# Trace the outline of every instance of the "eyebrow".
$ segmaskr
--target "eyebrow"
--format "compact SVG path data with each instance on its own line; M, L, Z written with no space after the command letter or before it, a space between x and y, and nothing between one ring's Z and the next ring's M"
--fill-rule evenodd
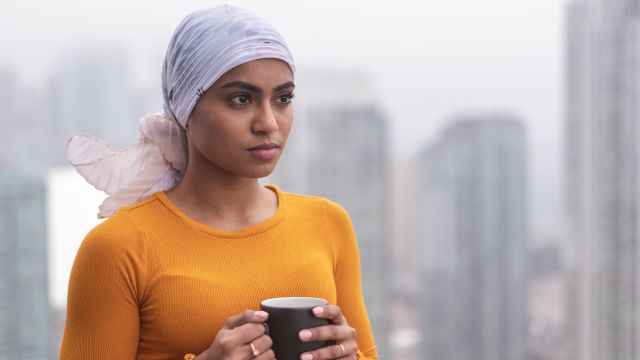
M227 88L236 87L245 89L252 92L261 92L260 88L252 84L246 82L240 81L233 81L221 86L221 88ZM295 87L295 84L291 81L287 81L289 82L284 83L273 88L272 92L277 92L290 87Z

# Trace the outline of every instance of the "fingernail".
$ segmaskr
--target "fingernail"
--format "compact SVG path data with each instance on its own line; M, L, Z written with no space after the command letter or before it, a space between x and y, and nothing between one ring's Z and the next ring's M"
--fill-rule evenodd
M311 360L313 359L313 355L308 353L306 353L301 355L301 360Z
M264 311L256 311L254 314L254 316L260 318L264 318L268 316L268 313Z
M305 340L310 339L312 335L311 331L307 330L302 330L299 334L299 335L302 340ZM307 354L305 355L309 355L311 354ZM313 357L309 358L310 359Z
M323 314L324 310L324 308L322 307L317 307L313 309L313 312L315 315L319 315Z

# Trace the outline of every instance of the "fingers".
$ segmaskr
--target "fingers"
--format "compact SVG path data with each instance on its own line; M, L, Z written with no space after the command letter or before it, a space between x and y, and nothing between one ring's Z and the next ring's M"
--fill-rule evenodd
M265 321L268 317L268 313L261 311L254 311L248 309L237 315L230 317L225 323L225 329L232 329L247 323L260 323Z
M249 342L253 342L257 339L265 334L265 328L261 324L249 323L235 328L229 331L234 340L232 345L248 344Z
M248 347L248 343L254 341L263 336L265 332L265 328L262 322L268 317L265 312L259 311L245 310L244 312L228 319L222 331L220 331L217 337L217 341L224 353L228 353L234 351L242 347Z
M262 353L256 357L255 358L255 359L260 360L274 360L275 358L275 352L274 354L273 350L270 349L263 353Z
M340 307L336 305L326 305L322 306L314 307L313 311L314 315L319 318L325 318L330 320L333 324L340 325L346 324L346 319L342 315Z
M271 349L272 341L270 337L265 334L266 329L264 322L268 316L267 312L261 311L245 310L245 311L228 319L223 327L218 333L210 348L212 354L212 358L247 359L271 360L275 359L275 355Z
M349 340L338 344L332 345L318 349L308 352L302 354L300 358L302 360L316 360L339 359L357 359L357 345L355 340Z
M224 354L228 354L239 350L242 348L249 348L249 343L256 340L264 334L264 327L260 324L245 324L230 330L226 328L218 334L216 340ZM252 351L243 351L245 352L252 353Z
M316 341L331 340L339 342L356 338L356 330L352 328L347 325L327 325L303 330L299 332L299 338L303 341Z
M267 335L263 335L258 338L252 341L253 347L252 349L250 344L246 345L247 351L251 358L255 357L257 359L264 360L268 360L275 359L275 355L271 347L273 343L271 338ZM257 357L253 352L254 348L257 352Z

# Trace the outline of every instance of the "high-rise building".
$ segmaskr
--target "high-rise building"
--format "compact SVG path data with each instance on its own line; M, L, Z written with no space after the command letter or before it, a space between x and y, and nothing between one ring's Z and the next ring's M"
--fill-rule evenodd
M0 122L5 129L16 128L10 124L17 121L18 116L17 101L17 95L19 88L15 73L11 68L2 68L0 71L0 82L2 85L0 88L0 108L4 109ZM13 148L11 139L12 131L4 131L0 133L0 167L6 167L14 163L10 156L15 153L15 149Z
M424 292L423 319L423 358L427 360L523 360L525 353L526 321L526 253L528 225L526 169L527 165L525 130L521 122L509 116L490 116L461 118L446 128L437 141L426 148L419 156L416 195L417 236L421 262L420 270Z
M48 162L50 131L47 102L39 91L29 88L20 81L14 69L10 68L0 68L0 109L3 109L3 114L0 118L0 124L5 130L0 135L0 167L16 169L28 173L43 174L48 166Z
M350 214L359 244L364 295L380 357L385 360L390 327L389 314L389 279L393 257L390 251L391 222L390 199L389 131L385 117L375 105L366 77L345 72L319 72L296 75L297 87L293 131L283 157L271 180L281 185L285 190L327 197L343 206Z
M640 358L640 269L639 224L640 208L638 127L640 116L640 29L640 3L636 0L573 0L568 7L567 20L566 92L567 188L570 226L573 246L570 254L571 303L569 307L573 340L570 345L573 354L571 358L578 360L628 360Z
M50 107L53 127L52 136L54 140L51 151L55 154L54 165L66 165L65 152L67 141L72 133L86 133L105 140L117 149L135 143L139 137L138 126L139 115L135 114L135 96L129 74L129 62L125 52L118 48L106 48L87 52L71 54L55 69L51 77L48 100Z
M2 267L0 274L0 359L27 359L38 360L50 358L50 309L47 290L47 260L45 187L42 179L18 174L0 169L0 263Z

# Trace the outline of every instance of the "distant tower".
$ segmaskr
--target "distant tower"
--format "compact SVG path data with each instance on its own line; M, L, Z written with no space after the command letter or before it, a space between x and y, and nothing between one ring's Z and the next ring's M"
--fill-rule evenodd
M5 130L0 133L0 168L10 168L33 174L44 174L50 162L50 149L51 130L48 107L48 103L40 92L29 89L22 84L14 69L8 68L0 68L0 108L2 112L0 122Z
M52 121L55 127L55 143L50 150L56 153L56 165L67 165L65 158L66 143L71 133L86 133L104 139L117 149L135 143L139 136L139 124L135 112L134 93L128 72L129 64L125 52L117 48L103 49L88 53L69 55L53 73L50 85L50 95L48 99L51 109Z
M15 72L8 68L2 68L0 71L0 97L0 109L3 109L2 121L0 122L7 129L12 128L16 128L15 124L18 119L18 109L17 105L18 101L19 85L15 75ZM17 152L12 139L16 137L13 131L2 131L0 134L0 167L6 167L13 166L16 162L13 158Z
M0 263L2 268L0 275L0 359L29 359L36 360L53 358L50 354L49 331L50 308L48 300L47 272L46 213L46 200L45 187L42 179L21 175L0 169Z
M519 120L503 116L486 116L461 119L447 127L438 140L421 154L416 184L418 241L421 256L424 293L424 360L524 360L526 324L526 253L528 226L526 166L527 162L525 129Z
M566 119L568 204L573 243L571 255L571 298L570 309L572 360L636 360L640 358L640 248L639 244L640 196L639 178L640 160L639 134L640 114L640 3L636 0L574 0L569 4L567 23L567 110Z

